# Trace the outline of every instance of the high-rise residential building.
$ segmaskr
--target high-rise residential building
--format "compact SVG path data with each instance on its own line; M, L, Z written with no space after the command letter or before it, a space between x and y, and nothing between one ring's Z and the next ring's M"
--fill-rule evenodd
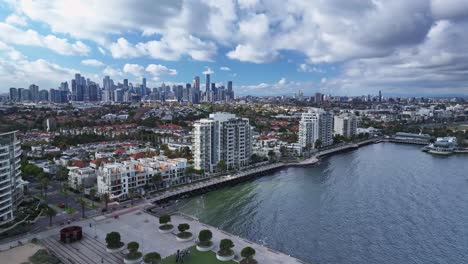
M37 85L33 84L32 83L29 87L29 96L31 97L28 99L34 102L40 101L39 100L39 87Z
M232 81L228 81L227 85L226 100L230 101L234 100L233 81L232 83Z
M193 86L192 93L192 98L191 103L195 104L199 104L200 102L200 93L201 95L200 86L200 77L196 75L193 81L192 88Z
M345 137L350 138L355 135L356 135L357 127L357 119L355 115L351 113L343 113L343 114L336 116L334 116L334 134L336 135L340 135Z
M194 168L198 170L202 170L209 173L213 173L218 171L218 165L220 161L224 161L227 169L237 169L249 165L250 159L252 152L252 134L249 119L236 117L234 114L217 112L219 113L210 114L209 118L199 120L195 122L193 130Z
M40 90L39 92L38 101L49 101L49 91L45 90Z
M21 148L20 143L16 136L16 131L11 131L13 132L0 133L0 224L3 224L12 220L15 218L17 209L23 198L23 190L25 183L21 177L20 162Z
M310 108L307 113L302 113L299 128L299 143L302 147L307 148L318 148L317 143L320 142L320 147L328 146L333 144L333 114L320 108Z
M68 82L62 82L60 85L60 90L63 91L69 91L68 84Z
M99 101L99 89L97 84L95 83L90 83L88 86L88 100L93 102L98 101Z
M208 92L210 89L210 74L206 74L206 83L205 92Z
M13 87L11 87L9 91L9 100L13 102L19 101L18 89Z
M315 93L315 103L320 104L322 101L322 96L324 96L320 93Z
M29 101L31 100L30 95L30 91L29 89L19 88L19 101Z

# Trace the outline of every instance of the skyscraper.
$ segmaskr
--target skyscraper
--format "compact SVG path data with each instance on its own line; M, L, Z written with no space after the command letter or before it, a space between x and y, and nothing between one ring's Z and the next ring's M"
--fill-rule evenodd
M99 91L98 87L96 83L90 83L88 87L88 95L89 101L93 101L94 102L99 100L98 91Z
M218 171L218 165L220 161L224 161L227 169L237 169L249 165L250 159L252 152L252 134L249 119L236 117L233 113L219 113L210 114L208 118L196 121L193 127L194 165L195 169L211 173Z
M210 74L206 74L206 87L205 91L208 92L210 89Z
M200 78L199 76L195 76L194 81L193 79L192 100L191 102L194 104L199 104L200 102L200 93L201 95L200 86Z
M13 220L16 216L17 207L23 199L23 188L26 183L21 179L20 162L21 149L20 142L16 136L16 131L11 131L13 132L0 133L0 180L1 184L0 193L0 203L1 207L0 214L0 225Z
M226 96L227 101L231 101L234 100L234 93L232 85L233 83L232 81L228 81L227 87L227 91Z
M9 97L10 101L14 102L18 101L19 97L18 99L18 90L16 89L17 88L11 87L9 91Z
M31 101L35 102L39 101L39 87L37 85L33 84L32 83L29 87L30 99Z

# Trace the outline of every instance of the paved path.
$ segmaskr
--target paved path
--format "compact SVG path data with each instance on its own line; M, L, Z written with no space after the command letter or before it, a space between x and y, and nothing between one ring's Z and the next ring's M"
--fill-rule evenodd
M86 233L82 240L74 243L66 244L60 242L57 235L55 235L42 239L41 242L46 248L50 250L66 264L97 264L101 263L112 264L119 264L123 263L123 253L107 253L105 244L95 239L87 234Z
M146 200L150 202L155 202L178 195L201 189L216 185L222 183L231 181L237 179L250 176L253 174L259 173L270 170L279 168L284 166L284 163L274 163L276 164L271 164L264 166L247 170L231 175L210 178L201 182L198 182L183 186L159 193Z

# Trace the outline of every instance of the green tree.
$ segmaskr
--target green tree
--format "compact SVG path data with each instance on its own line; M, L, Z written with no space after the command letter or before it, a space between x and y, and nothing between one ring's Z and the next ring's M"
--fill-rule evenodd
M53 217L55 217L57 213L53 208L49 207L47 207L45 211L46 214L49 218L49 225L51 228L52 224Z
M246 247L241 250L241 256L245 259L240 262L243 264L255 264L258 262L254 260L253 257L255 255L256 251L251 247Z
M58 180L63 181L67 180L68 178L68 174L69 172L67 168L62 166L60 166L57 170L56 175Z
M186 223L181 223L183 224L179 224L178 227L179 232L183 233L188 230L189 230L190 226L190 225Z
M159 218L159 223L163 225L168 223L171 222L171 216L166 214L162 215Z
M155 188L158 189L159 184L162 182L162 177L160 173L156 173L158 174L154 174L152 178L152 182Z
M107 211L108 207L108 203L110 202L110 197L109 193L105 192L107 193L102 194L104 195L102 196L105 207L105 211Z
M155 252L150 252L145 255L143 259L145 264L159 264L161 261L161 255L159 253Z
M320 149L322 146L322 141L319 139L318 138L315 142L315 148Z
M123 244L121 241L121 237L119 232L111 232L107 234L105 240L107 244L107 247L112 249L119 248L123 246Z
M229 239L222 239L219 246L220 250L218 252L219 255L222 256L229 256L233 255L233 253L232 248L234 247L234 243Z
M275 152L273 150L269 150L268 154L269 160L273 161L276 156Z
M134 188L130 188L132 189L129 189L129 195L131 202L132 207L134 203L134 201L135 192Z
M84 198L78 198L77 201L80 205L81 206L82 218L85 218L85 210L86 202Z
M39 181L40 181L41 186L41 190L42 194L47 201L47 190L49 183L49 179L46 177L41 177Z
M217 170L221 172L225 172L227 170L227 166L225 161L224 160L220 160L217 164Z
M200 246L204 247L208 247L212 245L211 238L212 240L212 232L209 230L207 229L205 229L200 231L198 236L199 244Z
M92 188L89 193L90 199L92 202L92 207L94 207L94 200L96 196L96 189Z
M65 207L68 207L68 203L69 191L69 187L67 182L64 182L62 185L62 192L65 197Z

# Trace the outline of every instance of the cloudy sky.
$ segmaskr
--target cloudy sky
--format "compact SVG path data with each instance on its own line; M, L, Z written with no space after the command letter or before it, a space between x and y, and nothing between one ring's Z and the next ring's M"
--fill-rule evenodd
M190 83L194 76L210 72L212 81L224 83L232 79L238 94L273 95L290 95L301 88L306 95L318 92L346 95L374 94L381 90L384 94L407 95L431 95L468 94L468 0L215 0L127 0L36 0L0 1L0 92L5 92L10 87L26 87L35 82L42 89L57 87L60 82L71 79L76 71L100 83L104 75L110 75L116 82L126 78L137 84L145 75L151 87L166 83Z

